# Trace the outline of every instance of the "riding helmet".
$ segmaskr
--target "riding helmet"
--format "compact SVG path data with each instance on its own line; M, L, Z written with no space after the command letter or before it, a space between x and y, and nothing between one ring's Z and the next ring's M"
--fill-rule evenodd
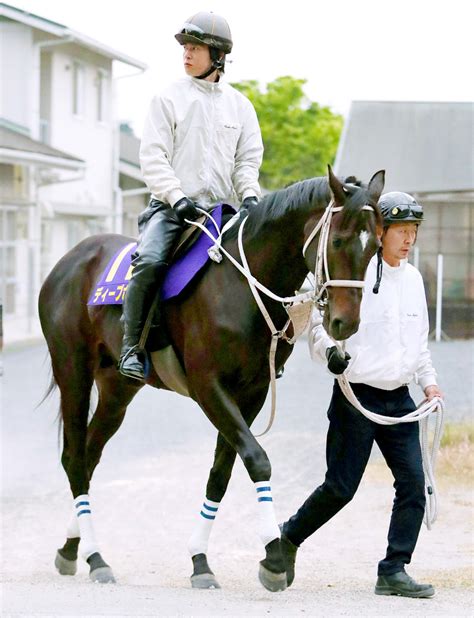
M226 20L222 17L212 12L202 11L195 14L184 23L181 29L175 36L180 44L191 43L204 44L218 49L227 54L231 52L233 44L230 28Z
M394 191L382 195L378 203L383 219L384 227L396 223L403 223L407 222L420 224L423 219L423 209L421 205L417 203L416 199L407 193Z

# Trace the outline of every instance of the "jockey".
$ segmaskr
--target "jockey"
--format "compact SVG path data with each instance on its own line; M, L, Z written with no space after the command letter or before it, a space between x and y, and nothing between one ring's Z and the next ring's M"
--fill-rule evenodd
M320 314L314 311L309 336L310 353L312 358L326 363L330 372L336 375L344 372L362 406L378 414L400 417L417 409L409 393L408 384L416 379L427 400L442 396L428 346L429 323L422 275L407 260L411 248L416 240L418 228L423 219L423 209L412 196L401 192L390 192L381 196L378 204L383 218L382 251L369 262L360 313L359 330L346 341L346 353L341 353L324 329ZM310 536L341 510L353 497L363 476L374 441L378 445L395 479L395 492L385 557L378 563L378 576L374 590L376 594L424 598L434 596L434 586L417 582L406 573L405 565L410 563L422 522L425 508L425 488L418 422L381 425L366 418L347 400L336 379L328 411L329 425L326 444L327 468L324 482L315 489L294 515L282 525L282 547L286 562L288 585L293 582L297 548Z
M128 286L123 307L124 334L119 369L123 375L144 381L144 356L139 341L153 300L159 292L173 251L187 221L194 221L199 215L197 207L208 209L219 201L247 207L257 204L261 193L258 178L263 155L263 144L255 110L247 98L223 80L226 55L231 52L233 44L230 29L224 18L211 12L199 12L188 19L174 38L183 46L183 60L186 77L172 84L152 100L144 128L140 151L141 171L151 194L150 204L138 219L140 235L139 244L133 260L133 274Z

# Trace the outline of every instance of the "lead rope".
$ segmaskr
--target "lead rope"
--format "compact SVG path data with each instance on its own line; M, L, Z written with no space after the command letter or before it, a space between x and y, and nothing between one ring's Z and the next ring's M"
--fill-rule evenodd
M424 518L424 523L430 531L436 519L438 512L438 497L434 471L441 440L444 421L444 403L441 398L435 397L429 401L422 402L416 410L401 417L391 417L374 413L364 408L355 395L345 373L337 376L340 388L347 399L357 410L370 420L380 425L392 425L410 422L420 422L420 440L422 456L422 463L425 476L425 488L426 502ZM431 445L429 439L429 420L435 412L435 428Z

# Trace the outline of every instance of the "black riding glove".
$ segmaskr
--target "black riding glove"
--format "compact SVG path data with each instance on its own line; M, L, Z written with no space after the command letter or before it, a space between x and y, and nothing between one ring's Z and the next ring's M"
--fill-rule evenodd
M342 374L348 366L348 362L351 358L349 354L345 353L343 357L337 346L332 346L326 350L326 357L328 361L328 368L331 373L338 375Z
M255 196L249 196L244 199L242 203L241 208L249 209L257 205L258 203L258 198Z
M181 224L185 224L185 219L192 221L196 220L200 215L195 203L187 197L183 197L174 204L173 210L181 223Z

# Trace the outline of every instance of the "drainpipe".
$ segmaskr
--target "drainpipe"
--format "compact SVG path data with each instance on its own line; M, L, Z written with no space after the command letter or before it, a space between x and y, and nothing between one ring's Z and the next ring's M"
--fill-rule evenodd
M122 191L120 187L120 122L117 116L117 101L118 97L117 88L117 81L125 79L143 74L146 69L139 69L138 71L121 76L112 78L112 98L114 126L112 165L112 181L113 211L112 224L114 233L121 234L123 230L123 197L128 194L127 191Z

